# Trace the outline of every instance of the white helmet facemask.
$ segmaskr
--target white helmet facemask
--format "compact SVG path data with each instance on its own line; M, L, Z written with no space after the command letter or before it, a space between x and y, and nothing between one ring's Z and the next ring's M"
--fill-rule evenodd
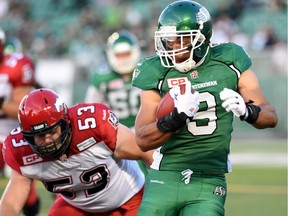
M139 60L140 56L140 48L137 46L132 46L128 43L122 42L124 43L119 43L114 46L113 49L108 49L107 52L107 56L110 64L113 70L120 74L127 74L132 73L135 67ZM123 54L125 53L130 53L125 57L120 57L122 58L117 57L117 54Z
M167 26L161 27L160 30L155 32L155 47L157 55L160 57L161 63L164 67L170 68L174 68L181 72L186 72L202 64L207 54L209 47L204 56L196 63L193 58L194 56L194 50L198 49L204 42L206 38L201 32L201 24L199 30L192 30L176 31L176 27L171 27ZM167 48L166 44L170 41L177 40L175 39L180 39L180 48L171 50ZM177 55L181 55L190 52L189 58L184 61L180 62L176 62ZM184 44L184 38L190 37L191 44Z

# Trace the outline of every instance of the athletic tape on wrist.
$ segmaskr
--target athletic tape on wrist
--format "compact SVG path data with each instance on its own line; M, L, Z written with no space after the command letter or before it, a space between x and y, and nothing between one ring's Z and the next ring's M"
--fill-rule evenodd
M240 120L245 121L251 124L255 123L258 118L259 114L259 113L261 110L262 109L258 106L254 105L250 103L247 103L246 106L246 111L244 115L242 116L240 116Z
M180 114L178 114L176 107L171 113L164 116L157 121L157 127L160 131L165 132L175 132L183 128L186 124L186 119L184 120L182 115Z

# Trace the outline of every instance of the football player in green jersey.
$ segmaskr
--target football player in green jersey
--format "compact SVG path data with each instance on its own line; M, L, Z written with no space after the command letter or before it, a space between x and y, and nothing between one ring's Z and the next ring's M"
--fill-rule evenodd
M141 89L141 105L135 123L135 132L138 145L144 151L156 149L153 156L154 160L147 178L143 200L137 216L193 216L223 216L226 196L226 184L225 173L231 172L231 165L229 158L233 118L236 116L257 128L275 127L278 121L276 112L261 91L257 78L250 68L252 64L251 60L243 48L233 43L227 43L212 45L210 41L213 33L210 15L206 8L196 2L187 0L181 0L170 4L162 12L158 21L158 28L155 34L155 47L157 55L145 58L140 61L134 71L132 84ZM174 110L166 116L156 119L156 111L161 98L166 92L170 93L174 101ZM186 84L184 95L180 93L180 84ZM191 93L191 84L196 93Z
M138 112L140 99L139 100L140 90L132 86L132 74L135 67L139 60L141 52L138 40L133 33L126 31L120 31L112 34L107 41L107 50L106 52L109 66L100 68L92 73L92 78L85 97L85 102L99 102L104 103L112 109L119 118L121 123L131 128L134 127L135 118Z
M106 52L109 65L101 68L93 72L91 82L87 90L85 98L85 102L100 102L109 106L115 113L119 119L120 122L134 131L134 123L140 104L140 89L132 86L132 74L135 67L139 60L141 53L140 45L138 39L132 32L123 30L124 31L115 32L108 38L107 43L107 52ZM145 165L141 161L137 161L145 175L147 172Z

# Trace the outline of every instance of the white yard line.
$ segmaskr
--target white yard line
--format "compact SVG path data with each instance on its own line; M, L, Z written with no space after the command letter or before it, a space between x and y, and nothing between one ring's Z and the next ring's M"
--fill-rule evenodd
M286 166L287 168L287 154L283 153L233 153L230 155L230 159L232 163L232 165L244 165L271 166Z
M283 194L287 194L287 187L284 185L268 185L270 186L264 185L246 184L229 184L229 193L233 193L254 194L278 194L276 195Z

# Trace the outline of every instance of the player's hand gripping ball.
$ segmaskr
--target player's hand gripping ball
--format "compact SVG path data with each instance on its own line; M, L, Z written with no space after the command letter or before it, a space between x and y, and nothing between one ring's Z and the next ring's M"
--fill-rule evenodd
M162 98L157 108L156 115L157 120L166 115L172 112L175 106L174 104L174 100L171 96L170 91L168 91ZM185 92L185 85L187 84L183 84L179 85L180 89L180 94L184 94ZM191 85L191 93L194 94L195 92L195 91Z

